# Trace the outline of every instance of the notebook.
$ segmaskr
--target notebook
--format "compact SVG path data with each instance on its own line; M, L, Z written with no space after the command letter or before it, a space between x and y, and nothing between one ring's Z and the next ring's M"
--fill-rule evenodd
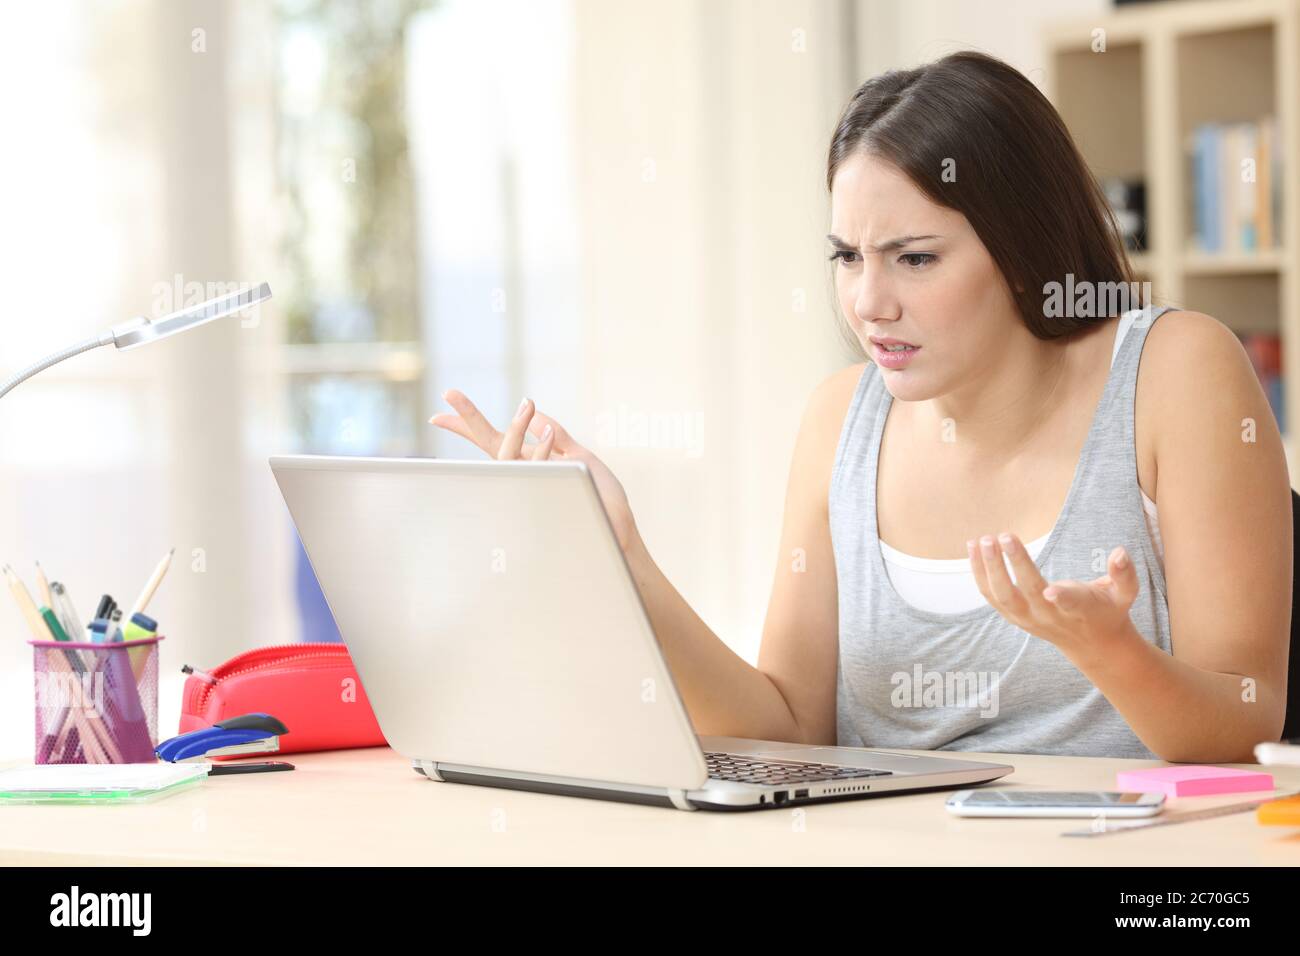
M58 764L22 766L0 771L0 804L60 803L65 804L139 803L157 799L197 785L208 775L209 767L207 763L184 764Z

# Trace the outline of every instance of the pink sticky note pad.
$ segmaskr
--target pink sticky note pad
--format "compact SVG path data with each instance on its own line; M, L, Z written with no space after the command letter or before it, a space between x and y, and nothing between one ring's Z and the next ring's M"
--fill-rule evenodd
M1268 773L1209 766L1194 765L1168 767L1145 770L1120 772L1117 776L1117 790L1127 792L1161 792L1171 797L1274 790L1273 776Z

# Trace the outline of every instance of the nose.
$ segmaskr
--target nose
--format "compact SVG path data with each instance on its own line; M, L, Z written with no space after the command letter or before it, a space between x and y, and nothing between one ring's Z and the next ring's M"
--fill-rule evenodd
M883 269L879 256L866 255L863 259L852 293L853 297L852 308L854 318L863 326L878 320L892 320L898 318L899 305L891 284Z

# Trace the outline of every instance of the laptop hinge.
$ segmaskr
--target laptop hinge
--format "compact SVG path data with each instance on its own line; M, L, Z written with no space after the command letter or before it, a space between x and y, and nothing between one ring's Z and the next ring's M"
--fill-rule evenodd
M681 810L695 811L697 808L689 803L685 796L686 791L679 788L667 788L666 793L668 797L676 808Z
M687 800L686 795L687 791L681 788L664 788L664 794L675 809L690 811L698 809ZM413 760L412 763L420 769L428 779L442 782L447 782L438 769L438 762L429 760Z

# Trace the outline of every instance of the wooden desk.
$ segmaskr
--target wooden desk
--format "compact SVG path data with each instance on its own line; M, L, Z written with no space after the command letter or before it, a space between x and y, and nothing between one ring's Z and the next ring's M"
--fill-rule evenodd
M1061 837L1060 832L1090 826L1089 819L975 819L951 817L942 805L949 792L921 793L777 810L736 813L676 810L429 781L412 770L408 761L387 748L286 756L296 771L211 778L198 788L149 804L114 807L0 806L0 864L276 864L299 865L374 864L761 864L1300 865L1300 829L1258 825L1254 811L1143 831L1086 838ZM1112 789L1118 770L1162 765L1151 761L972 754L971 758L1010 763L1018 769L992 787L1052 790ZM1247 801L1255 794L1170 800L1170 810ZM1300 791L1300 767L1273 767L1278 791Z

